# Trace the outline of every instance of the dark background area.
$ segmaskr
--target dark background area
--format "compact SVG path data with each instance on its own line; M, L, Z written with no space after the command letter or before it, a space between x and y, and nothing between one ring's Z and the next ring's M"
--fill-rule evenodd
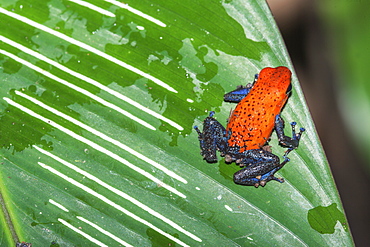
M339 84L337 78L339 74L335 65L330 42L330 38L319 12L314 0L271 0L268 1L284 39L305 96L320 138L328 159L335 181L339 191L349 224L356 246L369 246L370 240L370 202L369 198L370 192L370 176L366 168L367 162L355 148L355 140L350 134L341 116L338 91Z

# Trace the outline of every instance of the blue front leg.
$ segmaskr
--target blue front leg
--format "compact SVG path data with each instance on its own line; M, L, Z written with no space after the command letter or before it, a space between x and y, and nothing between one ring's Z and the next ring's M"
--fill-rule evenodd
M224 95L224 101L228 102L239 103L243 98L247 96L254 84L258 78L258 73L257 75L256 73L254 82L252 83L247 84L245 87L241 85L237 87L238 88Z
M291 124L292 132L292 137L289 137L284 134L284 121L281 117L279 113L275 118L275 130L277 134L280 145L284 147L287 147L288 149L285 153L284 157L286 157L292 150L297 148L302 134L305 130L304 128L300 128L300 130L297 134L295 131L296 122L292 122Z

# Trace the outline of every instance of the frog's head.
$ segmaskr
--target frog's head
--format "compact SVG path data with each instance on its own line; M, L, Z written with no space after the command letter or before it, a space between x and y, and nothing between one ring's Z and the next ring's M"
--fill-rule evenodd
M258 79L259 83L263 84L263 87L272 89L276 89L274 91L279 95L284 98L290 93L292 89L291 82L291 76L292 74L290 70L286 67L282 66L274 68L269 67L262 69L260 73L259 74Z

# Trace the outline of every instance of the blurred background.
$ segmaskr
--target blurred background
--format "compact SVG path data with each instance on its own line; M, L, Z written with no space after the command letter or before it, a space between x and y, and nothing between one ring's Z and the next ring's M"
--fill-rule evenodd
M356 246L369 246L370 238L370 76L370 1L352 0L269 0L268 2L281 31L303 90L320 138L328 159L337 186L342 200Z

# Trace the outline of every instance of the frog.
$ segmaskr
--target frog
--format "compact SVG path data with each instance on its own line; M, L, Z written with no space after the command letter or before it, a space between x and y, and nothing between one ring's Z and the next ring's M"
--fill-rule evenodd
M241 185L258 187L260 186L264 187L266 183L273 180L283 183L285 179L275 177L275 173L291 160L287 155L293 150L298 148L300 140L305 128L301 127L296 133L296 122L290 122L292 134L292 137L285 135L284 130L285 123L281 115L282 110L291 94L292 90L291 80L292 74L289 68L282 66L274 68L270 67L263 68L260 73L255 75L253 82L249 83L245 86L239 86L234 90L224 95L224 101L233 103L237 103L235 109L231 111L227 123L226 128L214 118L215 112L211 111L208 116L203 120L203 132L197 126L193 126L197 133L202 156L209 163L214 163L218 161L217 155L217 151L220 152L220 156L224 158L226 163L230 163L234 162L242 168L244 168L234 173L233 178L234 183ZM278 141L281 146L288 149L284 153L282 162L277 155L272 153L271 147L269 144L273 130L276 132Z

